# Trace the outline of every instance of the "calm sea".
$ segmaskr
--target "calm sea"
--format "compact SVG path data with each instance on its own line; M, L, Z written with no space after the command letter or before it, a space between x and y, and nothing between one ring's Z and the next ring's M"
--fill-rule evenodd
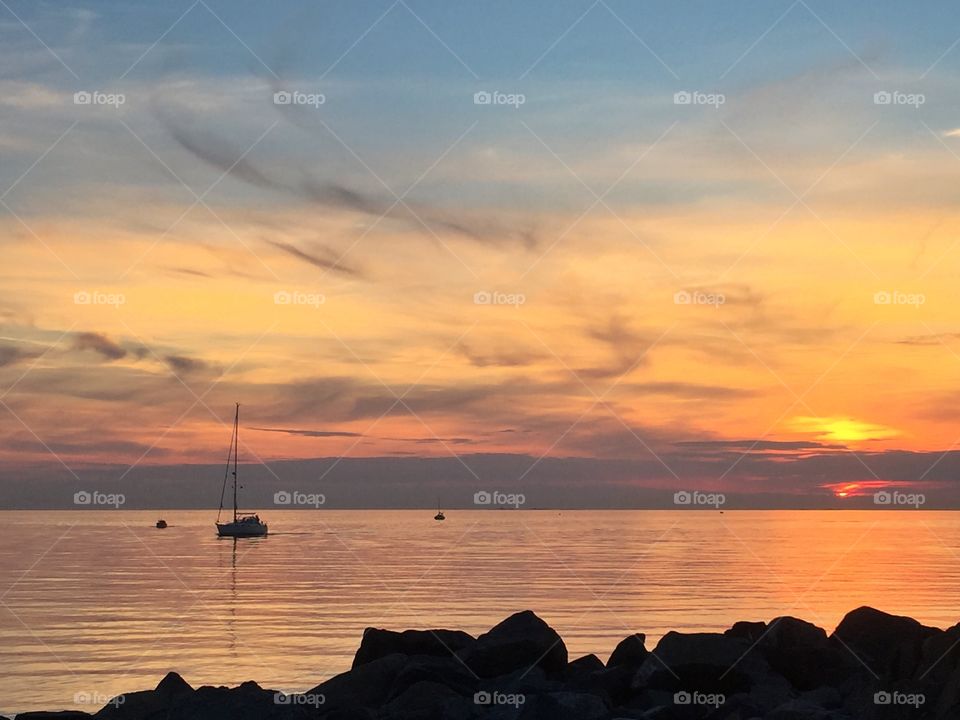
M233 541L216 538L210 511L2 512L5 541L0 549L0 711L81 708L86 697L101 705L108 696L153 687L170 668L194 684L235 684L250 678L275 689L302 690L348 668L366 625L397 629L447 627L480 633L510 613L530 607L561 633L573 657L593 651L604 660L619 640L633 632L647 632L649 646L667 630L722 630L738 619L768 620L783 614L797 615L832 630L844 613L864 603L944 628L960 620L960 514L946 512L872 511L451 511L443 524L432 519L433 511L271 511L264 513L273 531L267 539ZM161 514L171 524L165 531L152 526Z

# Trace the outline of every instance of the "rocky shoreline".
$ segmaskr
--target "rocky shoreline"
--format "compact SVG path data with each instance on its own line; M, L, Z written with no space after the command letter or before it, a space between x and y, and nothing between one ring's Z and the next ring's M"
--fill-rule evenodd
M409 630L402 632L367 628L351 669L302 694L287 695L247 682L235 688L205 686L195 689L176 673L169 673L155 689L116 697L93 715L80 712L22 713L17 720L77 720L91 717L105 720L413 720L492 718L498 720L604 720L618 718L661 720L829 720L960 719L960 625L944 630L924 626L915 620L864 607L848 613L832 635L803 620L784 617L765 622L739 622L723 633L667 634L650 650L642 634L631 635L619 643L605 663L594 654L571 660L559 635L531 611L515 614L477 638L456 630Z

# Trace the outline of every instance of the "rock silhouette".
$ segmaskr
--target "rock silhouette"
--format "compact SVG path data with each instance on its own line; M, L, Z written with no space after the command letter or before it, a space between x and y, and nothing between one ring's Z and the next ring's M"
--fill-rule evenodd
M784 616L767 622L739 622L723 633L667 633L651 651L642 633L632 634L619 643L605 663L594 654L568 661L567 649L559 635L531 611L516 613L477 638L455 630L409 630L402 632L367 628L350 670L302 694L285 695L248 681L235 688L205 686L196 689L172 671L153 690L127 694L92 715L73 711L19 714L18 720L97 718L103 720L469 720L487 718L494 720L752 720L896 720L903 718L946 720L960 719L960 624L947 630L926 627L914 620L863 607L848 613L832 635L803 620Z

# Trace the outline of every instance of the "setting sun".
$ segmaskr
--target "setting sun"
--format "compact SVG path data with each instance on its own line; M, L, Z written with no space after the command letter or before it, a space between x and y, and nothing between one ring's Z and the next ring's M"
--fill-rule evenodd
M882 425L865 422L846 417L795 417L791 424L792 428L802 433L811 433L821 440L845 443L887 439L899 436L900 432L893 428Z

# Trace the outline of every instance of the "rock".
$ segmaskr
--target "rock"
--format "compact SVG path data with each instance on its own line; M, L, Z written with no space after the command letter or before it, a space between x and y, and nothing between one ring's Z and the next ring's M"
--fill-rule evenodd
M653 688L673 692L684 690L696 690L707 693L719 692L728 695L749 690L753 683L745 671L757 668L760 653L750 653L750 644L745 641L719 634L704 633L688 634L668 632L644 661L634 678L634 685L639 688L648 685ZM764 662L762 670L767 671Z
M195 691L180 675L170 671L158 684L154 690L126 694L113 699L94 716L103 720L149 717L157 717L174 716L178 713L186 712ZM248 693L253 688L241 686ZM261 689L254 684L257 690Z
M749 695L751 702L769 711L786 701L792 694L790 683L772 669L754 644L742 639L721 634L704 633L686 634L671 632L664 636L634 676L631 685L634 692L647 691L686 692L692 694L733 696L739 694Z
M93 717L85 712L77 711L35 711L33 712L20 713L15 716L15 720L81 720Z
M730 637L746 640L752 642L758 641L767 629L766 623L762 622L738 621L730 629L726 630L723 634Z
M595 696L583 693L563 692L557 692L537 696L524 702L520 720L600 720L609 716L609 708L604 702Z
M827 684L836 686L861 667L852 654L829 640L824 630L808 622L790 617L779 617L770 622L765 632L757 641L757 647L774 670L788 679L794 687L801 691L809 691Z
M475 642L456 653L476 675L487 678L508 674L516 670L540 667L548 673L562 673L567 667L567 649L559 635L531 611L524 611L511 616L478 638Z
M164 677L156 687L154 691L160 699L173 700L186 694L192 693L195 690L177 673L171 671Z
M848 614L831 637L813 624L785 616L766 623L739 622L724 633L666 634L651 653L641 633L619 642L605 666L594 654L568 661L567 650L557 633L530 611L513 615L476 639L457 631L366 631L352 669L300 695L283 695L248 681L235 688L205 686L195 689L175 672L168 673L154 689L118 697L94 715L79 712L23 713L20 720L365 720L613 720L619 718L654 720L881 720L957 720L960 716L960 626L942 631L866 607ZM925 696L919 710L904 704L874 702L877 691ZM702 702L677 700L677 692L686 697L701 695ZM878 679L856 658L877 668Z
M587 674L604 669L604 664L595 654L588 654L570 662L567 668L568 674L571 677L576 675Z
M367 628L364 632L360 647L355 655L352 667L356 668L361 665L391 654L408 655L450 656L474 642L474 638L465 632L446 630L408 630L400 632L374 628Z
M935 628L924 626L912 618L891 615L869 607L861 607L847 614L835 631L832 637L858 656L874 673L900 679L913 678L923 656L923 648L926 641L943 632Z
M938 720L945 720L960 717L960 667L956 667L953 671L951 675L946 678L944 682L935 684L941 689L936 695L935 716Z
M627 637L618 644L608 659L607 666L609 668L621 666L639 667L646 658L649 652L645 647L645 634L637 633Z
M386 702L396 679L409 662L409 658L400 654L394 654L360 665L352 670L335 676L307 692L324 698L323 707L326 712L337 709L377 708Z
M940 633L936 633L925 639L921 649L921 663L923 670L931 679L944 680L960 665L960 625L956 625Z
M473 697L464 697L442 684L430 682L420 682L409 687L399 696L383 707L377 717L383 720L432 720L439 718L454 720L469 720L477 708Z
M795 700L791 700L779 706L766 715L766 720L831 720L838 716L831 711L817 706L801 700Z
M813 690L802 693L798 699L813 705L829 709L839 708L842 704L842 697L840 693L836 688L828 686L823 686Z
M388 698L392 699L401 695L410 687L419 683L428 682L443 685L462 695L472 695L479 690L479 681L460 661L453 657L448 658L425 656L410 657L406 664L391 682Z

